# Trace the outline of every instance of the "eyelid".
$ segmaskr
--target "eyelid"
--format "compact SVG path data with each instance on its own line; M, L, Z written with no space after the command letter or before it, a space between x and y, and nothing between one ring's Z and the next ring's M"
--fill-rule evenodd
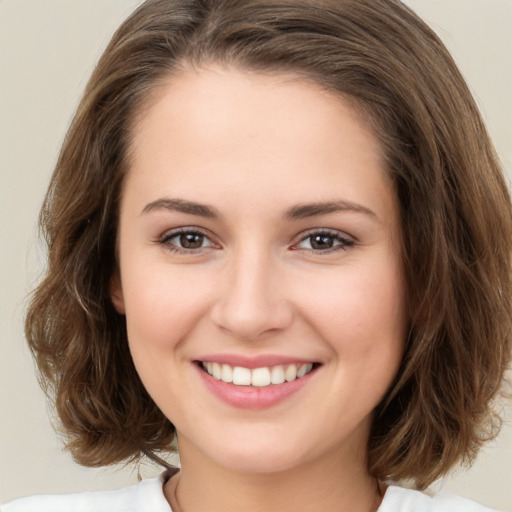
M171 251L184 254L196 254L210 248L220 249L222 247L213 240L214 236L209 231L197 226L183 226L172 229L166 231L155 240L155 243L164 247ZM357 242L352 236L346 234L345 232L329 228L313 228L301 233L296 237L290 248L292 250L301 250L316 254L326 254L340 250L345 250L350 247L354 246ZM177 245L168 243L171 239L182 234L198 234L204 237L212 244L207 246L193 249L182 248ZM340 243L332 247L323 250L317 249L310 249L297 247L298 245L314 235L325 235L333 238Z
M171 251L184 254L196 254L211 247L216 248L220 248L220 245L212 240L213 237L210 232L197 226L183 226L177 228L168 230L158 237L155 242ZM183 234L198 234L205 237L209 241L211 245L194 249L186 249L169 243L170 239Z
M314 228L301 233L292 244L291 249L294 250L301 250L316 254L325 254L339 250L345 250L350 247L356 245L356 240L351 236L341 231L329 228ZM298 248L297 245L315 235L326 235L331 237L340 242L340 244L328 249L323 250L315 249Z

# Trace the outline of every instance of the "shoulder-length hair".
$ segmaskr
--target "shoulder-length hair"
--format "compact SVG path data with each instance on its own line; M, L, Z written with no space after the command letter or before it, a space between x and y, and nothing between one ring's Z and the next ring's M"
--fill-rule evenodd
M175 427L157 408L140 381L130 357L124 319L112 306L109 290L116 263L115 250L120 189L130 164L130 132L158 85L183 68L217 63L263 73L291 73L317 83L357 105L377 135L399 201L409 302L410 331L401 368L389 392L374 412L368 451L370 472L379 478L410 479L421 489L461 461L470 461L483 441L495 433L496 419L492 406L511 355L512 309L511 253L512 225L511 203L500 166L472 96L447 50L430 28L398 0L147 0L118 29L93 72L62 148L39 219L48 248L48 270L32 298L26 320L26 336L38 363L43 386L55 403L72 454L81 465L98 466L170 450Z

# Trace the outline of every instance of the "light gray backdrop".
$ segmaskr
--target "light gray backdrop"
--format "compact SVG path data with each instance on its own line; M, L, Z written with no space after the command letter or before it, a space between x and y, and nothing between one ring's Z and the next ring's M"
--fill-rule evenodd
M22 323L25 296L38 275L42 259L37 243L35 230L37 213L62 140L82 90L96 60L116 27L139 2L135 0L0 0L0 407L0 502L33 493L63 492L119 487L137 481L133 468L116 471L84 469L73 463L69 455L62 453L61 445L50 425L43 397L35 379L32 362L23 340ZM512 0L407 0L408 4L424 17L446 42L474 91L500 155L509 174L512 167ZM460 473L436 485L486 503L499 509L512 510L512 429L509 423L495 443L483 451L473 468L465 474ZM160 471L154 467L142 467L142 476L151 476Z

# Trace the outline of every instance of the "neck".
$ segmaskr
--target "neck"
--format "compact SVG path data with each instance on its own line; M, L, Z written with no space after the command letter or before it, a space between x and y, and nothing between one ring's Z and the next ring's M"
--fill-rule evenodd
M379 490L376 479L366 471L366 452L357 457L339 458L340 453L332 453L292 469L270 473L247 473L230 470L216 464L201 453L195 453L194 448L185 443L180 443L181 472L166 485L165 493L175 512L196 512L204 510L211 512L268 512L268 510L278 510L282 512L304 512L314 510L326 512L375 512L380 502Z

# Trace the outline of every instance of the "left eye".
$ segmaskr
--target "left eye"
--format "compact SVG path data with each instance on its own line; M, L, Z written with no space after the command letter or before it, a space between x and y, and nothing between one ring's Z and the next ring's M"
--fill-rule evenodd
M344 237L337 233L321 232L312 233L300 241L300 243L296 245L296 248L302 249L306 249L321 252L326 252L332 249L340 248L341 249L354 245L354 242Z

